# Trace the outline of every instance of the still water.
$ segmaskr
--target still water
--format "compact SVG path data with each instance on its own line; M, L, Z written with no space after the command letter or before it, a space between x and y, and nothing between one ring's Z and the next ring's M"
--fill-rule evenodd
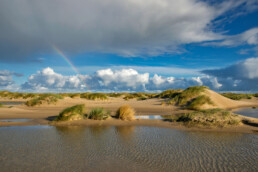
M7 122L20 122L29 121L32 119L0 119L0 121Z
M0 104L5 105L20 105L25 103L23 102L0 102Z
M258 135L229 133L205 132L189 132L171 129L167 129L151 127L136 127L132 126L120 127L63 127L41 126L30 126L26 127L0 127L0 167L1 171L98 171L174 171L258 171L258 164L257 160L258 154Z
M244 116L250 117L257 118L258 118L258 108L242 108L236 111L233 112Z

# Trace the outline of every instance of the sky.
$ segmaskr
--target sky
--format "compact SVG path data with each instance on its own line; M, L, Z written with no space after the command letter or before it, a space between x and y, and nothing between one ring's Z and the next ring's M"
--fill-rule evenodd
M5 90L17 92L158 92L168 89L185 88L196 85L205 85L216 91L223 92L258 92L258 0L124 0L30 0L1 0L0 5L0 90Z

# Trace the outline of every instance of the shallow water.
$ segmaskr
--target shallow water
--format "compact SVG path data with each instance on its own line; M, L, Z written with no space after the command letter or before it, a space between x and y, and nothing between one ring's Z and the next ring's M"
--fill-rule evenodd
M0 102L0 104L5 105L20 105L25 103L23 102Z
M161 128L125 126L121 127L63 127L41 126L29 126L25 127L0 127L0 167L1 171L101 171L184 171L258 171L257 159L258 155L258 135L229 133L205 132L190 132Z
M32 119L0 119L0 121L7 122L20 122L29 121Z
M136 117L136 119L165 119L160 115L139 115L134 117Z
M258 108L253 109L255 108L242 108L236 111L233 112L244 116L250 117L257 118L258 118Z

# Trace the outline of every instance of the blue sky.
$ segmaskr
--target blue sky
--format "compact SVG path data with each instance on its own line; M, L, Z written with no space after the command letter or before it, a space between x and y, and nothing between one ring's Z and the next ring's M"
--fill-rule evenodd
M207 85L211 88L218 91L243 91L258 92L258 72L256 68L258 64L258 0L230 0L220 1L206 0L202 1L192 0L183 0L179 2L175 0L146 1L127 0L122 2L114 0L110 0L105 3L101 0L91 1L76 0L72 2L67 0L41 1L37 0L32 3L26 0L14 0L10 2L0 2L0 44L0 89L4 90L28 92L63 92L104 91L110 92L117 91L138 91L155 92L171 88L184 88L194 85ZM58 48L63 54L58 53L54 47ZM69 59L69 63L65 58Z

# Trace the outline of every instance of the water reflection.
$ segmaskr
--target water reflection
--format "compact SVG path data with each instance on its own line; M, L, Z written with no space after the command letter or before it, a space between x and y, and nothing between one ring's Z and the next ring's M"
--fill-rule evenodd
M249 117L258 118L258 108L242 108L236 111L234 111L234 113Z
M7 105L20 105L25 103L23 102L0 102L0 104Z
M115 128L118 135L122 140L126 142L131 140L134 134L135 128L135 126L116 126Z
M6 127L0 128L0 163L1 171L37 171L40 169L43 171L141 171L238 171L257 171L258 139L257 135L211 132L193 132L151 127L126 126L108 127L103 126L87 127L78 126L58 127L43 127Z
M64 139L69 142L73 143L82 141L85 135L85 132L86 128L82 126L56 126L55 129L56 129L56 133L57 133L60 139Z
M90 126L88 129L90 130L90 134L95 137L101 137L105 134L104 133L108 132L108 131L110 128L110 126Z
M0 119L0 121L7 122L18 122L31 121L31 119Z

